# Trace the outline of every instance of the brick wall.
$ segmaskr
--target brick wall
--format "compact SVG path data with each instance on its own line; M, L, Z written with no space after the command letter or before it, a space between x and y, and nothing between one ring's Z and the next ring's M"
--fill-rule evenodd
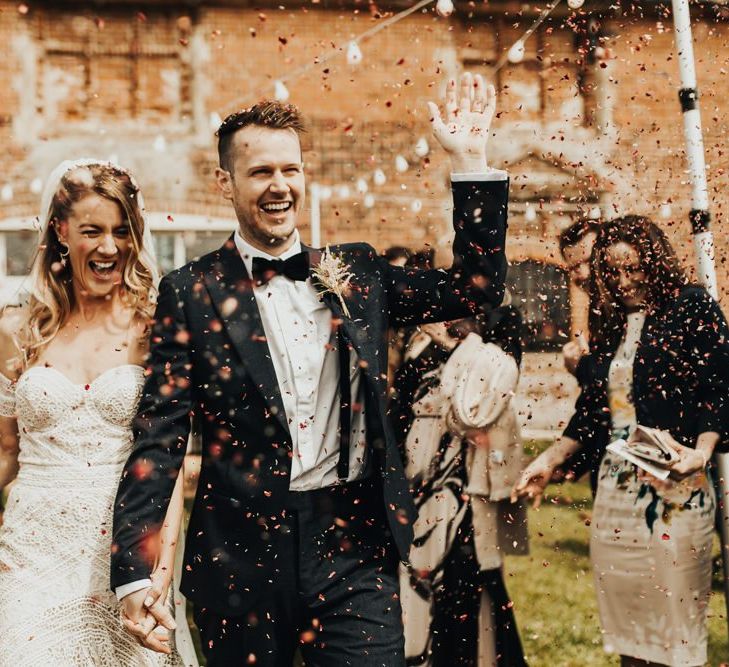
M658 219L669 229L676 248L691 262L690 251L691 247L687 215L690 204L690 190L686 168L682 123L677 97L679 83L677 58L674 49L670 20L626 25L612 23L609 27L616 34L612 41L617 57L611 64L615 102L615 122L619 129L615 165L635 182L633 210L655 216L661 203L671 201L672 214L668 220ZM726 268L729 245L727 209L729 186L727 147L729 111L726 76L729 65L729 23L699 22L694 25L695 50L710 197L717 256L717 271L725 308L729 281Z
M301 66L346 50L348 39L374 25L368 11L323 10L314 5L282 10L275 5L262 10L204 3L192 12L184 3L145 3L142 11L112 3L106 6L1 0L0 35L9 47L0 65L1 102L0 125L2 179L15 185L13 201L4 203L3 217L35 211L35 198L29 186L34 176L44 176L56 160L81 150L114 154L138 170L151 205L174 212L227 214L210 181L215 158L209 118L272 94L274 80ZM687 247L686 209L689 197L676 92L677 66L668 19L630 17L603 21L615 57L609 61L608 93L616 136L595 152L589 126L592 101L576 89L582 60L572 31L561 19L549 22L528 42L525 63L505 66L499 74L501 112L492 146L495 163L511 168L516 200L526 188L532 201L572 186L571 199L586 206L597 197L620 209L656 214L661 204L671 201L672 217L666 222L680 247ZM468 18L462 10L450 22L430 14L416 14L362 44L364 62L352 68L341 56L320 64L288 85L292 97L312 120L308 159L309 178L325 183L350 182L380 167L390 176L377 206L367 210L360 201L339 201L336 196L325 204L324 238L341 240L368 237L382 248L390 243L443 244L448 232L445 159L437 148L426 160L414 159L413 146L418 137L429 135L424 101L439 97L442 78L464 64L477 70L500 55L527 23L497 13L493 16ZM724 145L729 103L721 88L728 62L729 24L702 19L695 27L702 105L719 263L726 262L727 240L722 231L727 208L723 200L728 178ZM574 211L554 211L531 227L514 210L513 256L555 257L554 236ZM565 140L599 157L581 173L558 149ZM529 191L535 172L547 164L562 171L562 183L552 174ZM401 176L392 167L396 154L408 156L413 167ZM415 215L409 207L410 198L421 199L422 209ZM160 134L166 141L164 152L153 148ZM524 157L543 159L541 166Z
M532 15L513 12L513 6L493 2L478 11L459 2L459 11L448 21L429 13L414 15L362 44L363 63L350 67L341 55L350 39L375 24L366 8L325 9L317 3L282 10L275 3L258 10L241 3L138 3L68 3L0 0L0 39L6 48L0 63L0 186L12 184L13 197L0 203L0 218L34 215L37 207L37 182L62 158L86 154L116 157L136 173L152 210L230 218L229 205L218 197L211 177L216 161L210 120L273 93L273 81L305 65L317 63L301 77L287 84L292 98L312 121L306 144L308 178L329 186L346 182L353 190L358 177L366 178L376 206L365 208L362 196L333 197L322 204L323 241L368 240L382 250L389 245L436 246L442 263L449 260L449 205L446 156L435 146L425 160L414 155L416 139L429 134L425 101L440 98L442 79L464 66L484 72L526 28ZM599 205L606 216L629 211L650 214L668 229L680 253L692 263L687 215L690 198L677 97L678 69L669 17L613 14L601 23L612 58L591 62L584 49L587 19L563 17L546 22L528 42L523 63L505 66L497 76L500 110L490 148L493 164L509 168L512 178L511 229L508 250L511 260L537 259L559 263L556 236L574 215ZM729 24L707 15L696 19L694 29L720 288L725 307L729 291L726 193L728 189L726 72L729 68ZM575 391L550 356L530 361L526 382L541 388L529 392L542 408ZM573 293L573 329L584 328L585 302ZM375 188L370 177L377 167L387 172L387 184ZM396 155L407 156L411 168L403 174L393 169ZM534 419L551 411L530 407ZM671 203L668 217L658 216L665 203ZM538 213L534 220L526 216L527 204Z

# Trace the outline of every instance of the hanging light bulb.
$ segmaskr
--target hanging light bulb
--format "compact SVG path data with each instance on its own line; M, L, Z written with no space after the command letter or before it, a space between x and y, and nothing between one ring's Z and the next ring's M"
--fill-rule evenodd
M161 153L166 151L167 147L166 140L163 135L159 134L155 139L153 143L153 147L156 152Z
M320 188L320 193L319 195L320 199L325 201L331 199L331 198L333 194L332 188L328 186L324 186Z
M375 204L375 197L371 193L367 193L369 194L366 194L363 200L363 205L367 208L372 208Z
M417 142L414 150L416 155L422 158L428 155L430 148L426 138L424 137L420 137Z
M382 169L376 169L373 174L373 181L375 185L380 186L384 185L387 181L387 177Z
M31 181L30 186L30 191L34 194L40 194L42 190L43 186L43 182L41 178L37 177Z
M345 185L340 185L337 189L337 195L342 199L348 199L350 195L350 190L349 186Z
M527 204L525 212L525 220L531 223L536 221L537 217L537 213L531 205Z
M411 211L416 214L420 212L422 208L422 201L419 199L415 199L411 201L410 206Z
M276 80L274 84L274 97L276 101L283 102L287 101L290 97L290 93L284 83L280 80Z
M510 63L515 64L520 63L524 59L525 51L525 46L523 41L519 39L511 46L508 52L507 57Z
M407 171L409 167L409 163L405 157L401 155L397 155L395 159L395 168L399 173L403 173Z
M0 199L5 202L9 202L13 199L14 193L12 186L9 184L5 184L0 190Z
M210 113L209 118L209 125L211 130L215 131L219 128L222 123L222 117L215 111Z
M660 208L660 216L664 219L669 219L672 214L672 206L668 203L663 203Z
M584 0L567 0L567 3L570 9L575 10L579 9L580 8L584 5Z
M361 63L363 58L362 52L356 40L353 40L349 42L347 49L346 56L347 63L350 65L357 65Z
M452 0L438 0L436 6L436 11L438 15L445 18L449 16L454 12L455 8Z
M356 188L359 193L362 194L366 193L368 189L368 185L366 180L363 178L359 178L356 183Z

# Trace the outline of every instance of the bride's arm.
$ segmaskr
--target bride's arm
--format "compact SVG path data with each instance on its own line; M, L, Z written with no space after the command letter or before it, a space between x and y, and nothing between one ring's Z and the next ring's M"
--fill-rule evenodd
M172 578L177 544L179 538L183 512L184 494L184 463L177 478L160 535L160 556L158 564L152 575L153 583L157 577L163 577L167 587Z
M159 557L156 565L150 577L152 581L152 587L148 589L144 604L152 612L156 611L166 616L164 608L173 574L176 550L183 515L184 493L184 463L178 475L159 536Z
M16 418L0 416L0 491L15 478L18 470L18 442L19 442Z
M18 444L17 424L15 418L0 417L0 525L2 525L4 509L4 504L2 500L2 494L4 487L8 485L16 476L18 471L18 455L19 451Z
M13 415L14 409L8 404L8 410L1 409L8 403L0 398L0 493L16 477L18 470L18 462L19 444L17 421ZM8 381L17 379L17 364L19 352L12 334L13 328L18 325L17 317L7 311L0 316L0 372L3 376L0 380L4 386ZM1 393L4 387L0 386ZM10 403L15 403L11 398Z
M0 417L0 491L14 479L18 471L18 438L17 423L14 418L4 417Z

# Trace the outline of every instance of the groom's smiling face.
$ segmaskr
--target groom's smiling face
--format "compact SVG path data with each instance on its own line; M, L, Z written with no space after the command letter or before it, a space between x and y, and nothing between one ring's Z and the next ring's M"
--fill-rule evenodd
M304 205L305 181L300 142L297 133L292 129L276 129L250 124L236 132L233 138L231 170L218 169L216 173L218 184L224 196L232 202L239 222L241 235L252 245L273 255L279 255L291 246L300 211Z

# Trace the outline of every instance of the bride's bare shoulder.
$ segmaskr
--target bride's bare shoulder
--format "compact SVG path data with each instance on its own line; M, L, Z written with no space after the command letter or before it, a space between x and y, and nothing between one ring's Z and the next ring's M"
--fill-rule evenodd
M25 323L26 315L25 309L21 307L12 306L8 306L0 310L0 372L7 376L12 378L19 374L20 366L21 351L18 345L17 333Z

